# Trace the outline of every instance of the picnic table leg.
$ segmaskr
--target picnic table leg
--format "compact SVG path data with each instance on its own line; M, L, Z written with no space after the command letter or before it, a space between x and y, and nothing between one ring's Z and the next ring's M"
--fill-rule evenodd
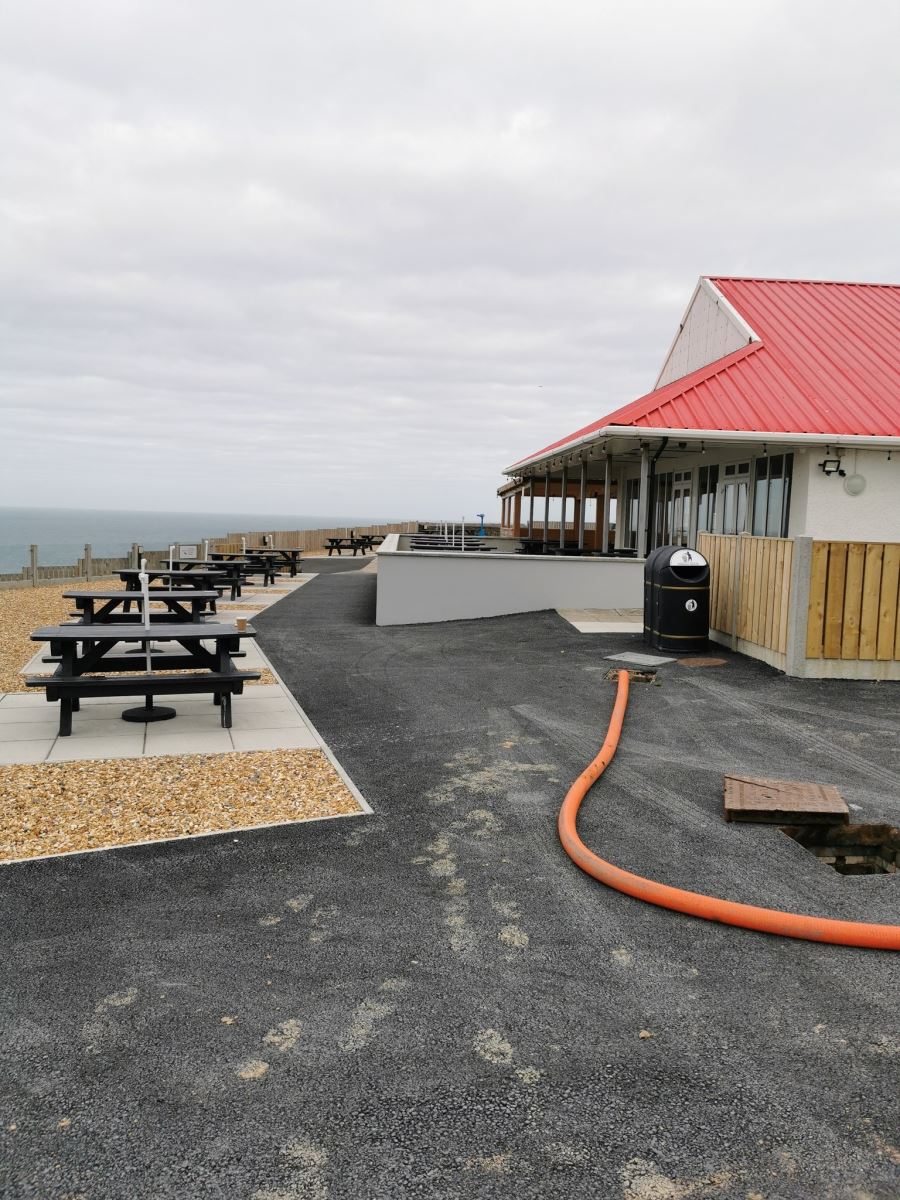
M72 699L67 696L62 696L60 700L60 713L59 736L70 736L72 731Z
M232 724L231 705L231 692L223 692L221 699L221 726L227 729L231 728Z

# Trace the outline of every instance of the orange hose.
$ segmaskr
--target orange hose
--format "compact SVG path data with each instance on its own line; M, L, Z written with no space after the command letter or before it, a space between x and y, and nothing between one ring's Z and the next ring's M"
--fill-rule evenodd
M621 869L592 853L581 840L576 829L577 814L584 797L612 760L619 742L629 694L629 679L627 671L619 671L616 700L605 740L598 754L569 789L559 813L558 832L564 849L576 865L595 879L623 893L655 905L705 919L776 935L829 943L875 949L900 950L900 926L871 924L803 915L734 902L662 884Z

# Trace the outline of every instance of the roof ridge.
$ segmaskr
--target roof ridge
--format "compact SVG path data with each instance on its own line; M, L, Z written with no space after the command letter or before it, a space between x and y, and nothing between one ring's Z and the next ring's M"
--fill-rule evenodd
M900 284L893 283L844 280L797 278L762 276L732 275L705 275L701 276L714 284L718 281L729 282L795 284L806 286L815 285L834 287L870 288L893 290L900 290Z

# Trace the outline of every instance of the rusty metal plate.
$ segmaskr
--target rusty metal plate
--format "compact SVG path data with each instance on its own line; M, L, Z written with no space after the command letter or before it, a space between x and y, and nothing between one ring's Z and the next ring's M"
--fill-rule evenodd
M727 660L723 658L704 656L692 656L679 659L679 665L691 667L714 667L726 665Z
M849 821L849 812L846 804L835 786L798 781L781 780L725 775L724 780L724 810L726 819L776 823L839 823Z

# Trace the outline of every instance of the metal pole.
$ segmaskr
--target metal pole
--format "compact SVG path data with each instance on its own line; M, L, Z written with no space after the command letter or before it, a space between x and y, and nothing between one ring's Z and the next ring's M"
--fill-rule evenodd
M581 553L584 549L585 523L585 512L587 496L587 483L588 465L586 459L581 462L580 485L580 503L578 519L578 548Z
M529 476L529 504L528 527L528 540L533 539L534 531L534 476Z
M463 516L461 521L460 532L460 542L461 550L465 550L465 517Z
M640 484L636 538L636 555L640 558L646 557L648 551L647 547L649 498L649 487L650 455L649 446L645 444L641 448Z
M602 539L600 548L603 554L608 553L611 505L612 469L612 455L607 453L605 461L604 488L602 519ZM617 525L620 518L618 514L618 504L617 507Z
M549 497L551 477L549 467L545 474L544 509L543 532L543 552L547 553L549 542Z
M565 548L566 528L567 493L568 487L568 464L564 463L562 470L561 483L561 505L560 516L559 547L561 550Z

